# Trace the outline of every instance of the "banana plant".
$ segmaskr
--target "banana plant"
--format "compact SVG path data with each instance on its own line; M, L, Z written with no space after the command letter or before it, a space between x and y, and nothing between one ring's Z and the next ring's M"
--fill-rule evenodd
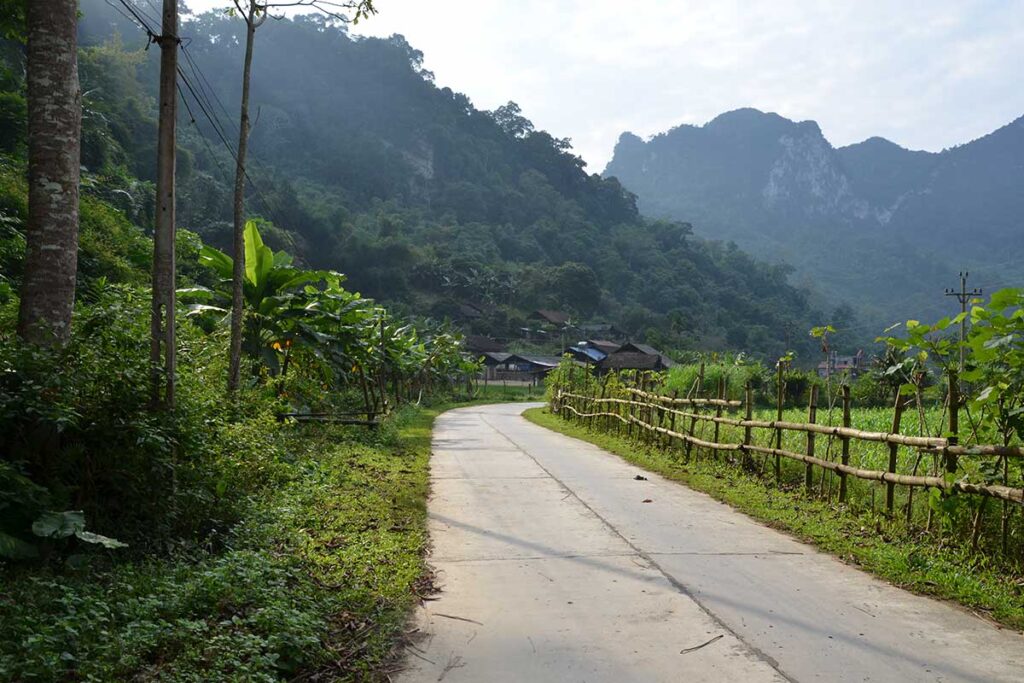
M293 266L293 256L283 251L275 252L263 242L255 220L246 222L244 235L246 266L243 294L245 307L245 335L242 348L249 357L261 359L273 373L280 369L280 357L288 352L297 336L296 321L315 315L316 299L310 297L304 287L312 283L326 280L336 285L344 280L344 275L331 271L299 269ZM205 244L199 254L199 262L214 270L221 278L221 286L214 296L223 301L230 301L230 288L233 260L230 256ZM191 304L189 313L200 313L210 311L227 311L223 307L206 304Z
M461 335L446 326L431 329L423 336L409 322L388 316L383 308L342 286L344 275L333 271L298 269L289 253L275 252L264 244L255 221L249 221L245 228L246 268L244 287L245 331L242 348L250 359L259 360L271 375L285 375L292 363L299 362L307 372L339 386L360 386L367 410L381 410L389 404L388 391L397 399L404 392L412 397L414 387L420 392L452 388L457 378L466 376L477 367L463 360L461 353ZM200 262L213 269L221 278L221 286L213 291L196 287L178 291L182 298L212 302L190 304L190 315L212 312L225 313L231 292L232 258L218 250L204 245L200 253Z

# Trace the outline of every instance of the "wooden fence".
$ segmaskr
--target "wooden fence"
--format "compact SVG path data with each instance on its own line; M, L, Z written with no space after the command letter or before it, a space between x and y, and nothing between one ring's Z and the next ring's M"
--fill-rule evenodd
M688 458L694 447L712 452L740 454L743 464L750 467L756 454L773 457L775 479L781 479L781 461L785 459L804 463L804 485L811 490L815 468L836 473L839 478L839 501L845 503L848 493L848 477L886 484L885 506L888 514L894 513L895 486L935 488L950 493L972 494L1005 501L1002 527L1005 548L1008 513L1006 503L1024 505L1024 489L1008 486L1007 459L1024 457L1024 447L993 445L960 445L956 437L913 436L898 433L906 399L897 399L893 410L892 429L888 432L867 431L855 428L851 425L851 401L848 387L842 387L843 426L826 425L817 423L818 387L811 388L806 422L783 421L783 390L780 382L775 420L753 420L753 395L748 386L743 401L725 399L724 385L720 385L717 398L669 396L635 387L620 388L617 396L606 395L606 388L595 384L590 391L556 388L550 409L566 419L599 429L625 431L630 435L670 449L678 441ZM911 474L897 472L898 450L901 446L938 456L943 464L944 476ZM864 469L850 465L850 445L856 441L887 444L889 457L887 469ZM959 467L960 457L1002 458L1002 483L971 481ZM841 447L838 459L832 460L816 455L816 438L820 434L839 440ZM959 401L954 377L947 410L949 434L957 434ZM804 453L783 449L784 432L799 432L806 436ZM724 425L743 429L743 441L723 439L719 428ZM760 446L755 443L755 430L768 430L772 445ZM695 437L697 424L713 425L712 439ZM743 411L743 417L726 416L726 411ZM908 502L907 514L909 520L911 510Z

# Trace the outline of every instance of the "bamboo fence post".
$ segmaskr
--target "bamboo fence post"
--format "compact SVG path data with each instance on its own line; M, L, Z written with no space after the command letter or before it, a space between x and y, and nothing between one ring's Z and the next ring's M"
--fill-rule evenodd
M717 396L720 401L724 400L725 394L725 379L724 376L719 378ZM714 443L719 443L720 431L720 423L716 421L714 424ZM721 403L717 404L715 414L716 418L721 418L723 410ZM717 461L720 454L719 448L714 449L714 455Z
M620 418L616 420L617 424L617 436L621 438L624 427L625 407L622 403L615 403L615 412Z
M670 423L669 428L670 432L675 432L676 424L676 413L674 409L673 411L669 413L669 419ZM666 442L666 448L671 448L672 442L672 437L666 433L665 444ZM674 401L678 396L678 390L674 390L672 397Z
M816 419L818 395L818 385L811 385L808 410L808 423L812 424L816 423ZM805 486L808 492L811 492L813 488L813 466L809 461L805 466ZM815 432L807 432L806 440L806 452L809 457L814 457L815 453ZM821 474L824 478L825 473Z
M693 398L699 398L702 392L705 363L702 361L699 367L697 381ZM688 432L688 436L692 439L694 435L697 420L696 416L691 418ZM688 461L692 450L692 441L687 439L685 447L685 456ZM693 406L694 416L699 409L697 406Z
M783 377L783 361L780 359L777 364L777 405L776 418L777 422L781 422L783 417L784 392ZM774 471L776 482L780 482L781 478L781 456L776 453L774 463ZM775 433L776 448L782 450L782 429L776 426Z
M621 403L624 421L625 438L632 440L633 425L631 419L633 407L630 403Z
M1003 500L1002 504L1001 529L1001 547L1004 554L1008 553L1008 546L1009 524L1010 516L1009 501ZM1008 472L1008 468L1009 456L1003 456L1003 465L1002 480L1003 486L1008 487L1009 483ZM1004 436L1004 445L1007 440Z
M656 409L658 417L658 427L663 429L665 420L665 411L664 406L658 404ZM663 451L666 447L666 438L659 438L659 435L656 431L653 436L656 443L660 443Z
M743 443L744 447L743 454L743 465L745 469L749 469L753 466L753 461L747 448L751 445L752 433L752 429L748 424L744 428L744 438ZM753 415L753 395L751 386L748 381L745 386L745 421L749 423L752 419Z
M653 428L655 423L656 403L652 399L648 398L647 402L645 423ZM644 372L643 390L653 392L653 382L649 373ZM656 432L652 430L644 429L647 445L650 446L656 441Z
M897 392L892 421L892 426L890 433L895 434L899 433L904 402L901 394ZM887 515L891 517L894 511L895 483L891 481L886 483L886 507ZM897 472L898 458L898 444L890 442L888 446L889 452L888 471L893 474Z
M958 379L956 370L951 370L948 375L949 391L949 435L947 442L949 446L954 446L958 445L959 422L959 408L960 400L958 388ZM947 451L945 459L945 463L946 473L955 474L957 467L957 456Z
M849 385L845 384L842 387L843 419L843 428L851 428L851 404L850 389ZM843 435L841 438L841 464L848 467L850 456L850 436ZM847 475L845 471L840 471L839 498L839 503L845 503L848 495L847 480Z

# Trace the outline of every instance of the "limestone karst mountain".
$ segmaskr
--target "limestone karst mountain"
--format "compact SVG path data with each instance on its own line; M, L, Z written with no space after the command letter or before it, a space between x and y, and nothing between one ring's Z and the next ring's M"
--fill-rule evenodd
M798 122L750 108L721 114L703 126L683 125L644 141L629 132L621 136L604 176L613 176L638 195L641 211L653 217L686 218L700 235L735 241L740 247L766 258L786 261L797 268L797 280L809 283L833 298L845 300L878 318L949 311L941 288L953 284L958 270L968 268L980 286L1011 284L1024 270L1017 262L1024 248L1024 117L980 139L937 153L908 150L878 136L847 147L833 148L814 121Z

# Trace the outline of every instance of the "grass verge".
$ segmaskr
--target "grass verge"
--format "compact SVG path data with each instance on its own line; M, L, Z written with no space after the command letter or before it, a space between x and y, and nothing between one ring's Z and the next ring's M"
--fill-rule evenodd
M785 531L902 588L955 602L1000 624L1019 630L1024 629L1024 577L1019 566L1006 563L997 564L991 558L955 545L937 543L937 539L876 514L854 511L834 503L805 495L802 488L780 490L766 480L744 472L740 467L707 457L683 463L679 452L668 453L616 435L569 423L541 408L532 408L523 413L527 419L548 429L592 443L635 464L707 494L774 528Z
M117 555L92 557L86 565L27 570L7 569L0 578L0 679L28 681L109 680L174 681L383 680L395 642L427 577L424 559L430 435L434 417L448 407L402 409L378 430L323 426L294 427L269 436L267 446L278 452L265 489L252 501L248 515L223 538L211 540L206 547L171 550L167 558L118 562Z

